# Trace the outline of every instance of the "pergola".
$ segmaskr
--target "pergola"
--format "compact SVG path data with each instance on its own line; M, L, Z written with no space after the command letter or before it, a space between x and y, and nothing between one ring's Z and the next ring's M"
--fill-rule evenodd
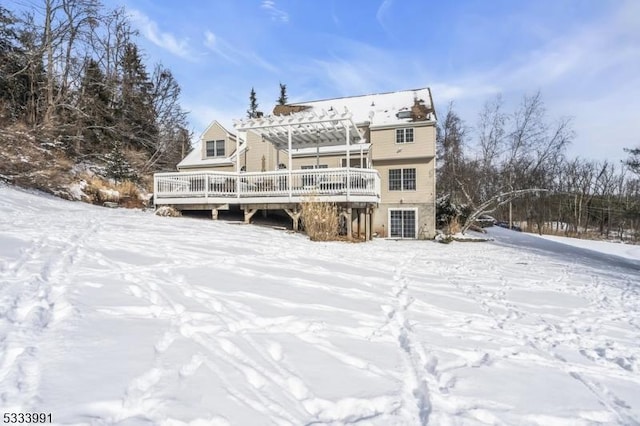
M327 146L346 145L346 165L350 166L350 145L364 142L360 131L357 127L350 112L346 109L341 113L334 110L327 111L323 110L318 113L311 111L296 112L289 115L276 115L238 120L234 120L234 126L238 132L245 132L250 131L259 135L264 139L273 144L278 151L286 150L288 154L289 171L291 170L292 160L292 149ZM239 152L240 144L240 138L236 138L236 152ZM241 169L237 160L236 165L237 173Z

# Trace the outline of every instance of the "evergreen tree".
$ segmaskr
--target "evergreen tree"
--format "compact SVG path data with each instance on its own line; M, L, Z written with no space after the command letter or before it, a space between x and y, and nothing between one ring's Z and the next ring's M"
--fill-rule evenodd
M20 40L19 29L17 26L18 21L10 11L0 6L0 110L7 111L0 114L0 118L12 122L16 121L24 117L27 105L29 81L24 70L27 64L24 49Z
M286 85L281 83L279 84L280 90L280 95L278 99L277 100L277 104L280 105L286 105L288 101L288 99L286 91Z
M247 114L248 118L254 118L258 117L259 114L256 93L253 87L252 88L250 94L250 105L248 111L247 109Z
M133 43L128 43L125 48L121 63L122 72L121 95L119 108L120 116L120 128L119 135L124 147L143 149L151 154L155 152L154 146L158 133L153 101L153 85L146 70L137 46Z
M106 164L106 174L108 178L113 179L117 182L121 182L126 180L137 181L138 177L136 173L124 156L122 144L116 143L110 153L105 156Z
M114 111L111 105L111 92L106 78L98 63L92 59L88 59L85 64L83 78L80 89L80 95L78 103L79 111L78 127L82 135L82 146L76 148L77 153L93 152L97 150L104 152L104 148L99 149L114 139L113 127L115 122Z

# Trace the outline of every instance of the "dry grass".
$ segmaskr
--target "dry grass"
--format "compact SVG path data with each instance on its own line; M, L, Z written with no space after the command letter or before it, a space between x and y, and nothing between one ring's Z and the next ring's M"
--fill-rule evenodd
M138 187L133 182L129 181L123 181L115 185L115 188L120 194L123 197L139 198L140 193Z
M334 241L339 240L339 218L338 209L334 203L319 202L314 198L302 202L302 207L301 220L306 233L312 241Z
M456 215L447 225L445 231L445 233L449 235L453 235L458 233L461 231L462 227L459 221L459 219Z
M113 183L110 181L102 179L96 176L84 176L87 184L84 190L85 194L89 197L89 202L96 204L102 204L106 202L114 202L124 207L131 208L137 208L144 207L144 203L140 198L140 192L138 188L133 182L125 181L118 183Z

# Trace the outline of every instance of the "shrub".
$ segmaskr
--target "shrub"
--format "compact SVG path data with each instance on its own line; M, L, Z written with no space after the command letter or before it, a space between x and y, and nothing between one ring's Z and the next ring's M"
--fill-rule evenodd
M319 202L314 198L302 202L302 211L301 216L302 224L306 233L312 241L333 241L338 240L339 226L339 217L338 210L335 204L324 202Z
M155 211L155 214L159 216L170 217L177 217L181 216L181 212L176 209L172 207L168 206L162 206Z
M127 180L126 181L120 182L115 185L115 189L119 192L121 196L125 197L138 198L140 194L138 188L134 182Z

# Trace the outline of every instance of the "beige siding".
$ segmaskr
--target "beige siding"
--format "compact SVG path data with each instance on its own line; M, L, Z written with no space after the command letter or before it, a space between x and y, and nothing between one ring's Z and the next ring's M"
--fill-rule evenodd
M248 131L247 136L247 144L248 148L241 156L241 166L246 166L246 171L251 172L259 172L263 171L263 156L264 158L264 171L271 171L276 169L276 151L272 144L264 140L256 134Z
M207 129L207 130L202 136L201 150L203 159L207 159L206 152L206 142L213 140L225 140L225 157L229 157L236 149L236 142L235 137L233 137L221 126L217 122Z
M410 159L400 160L390 160L374 162L374 167L380 173L381 183L381 202L375 212L373 222L373 231L382 237L388 237L388 221L389 209L417 209L417 224L418 238L433 238L435 234L435 158L421 160ZM416 190L389 191L389 169L401 169L416 168Z
M372 156L373 160L380 159L402 159L426 157L431 157L435 156L435 126L432 125L424 126L414 127L414 142L408 143L396 143L396 128L388 129L375 129L371 130Z
M293 158L293 169L300 169L304 166L314 166L319 163L322 166L326 165L329 168L336 168L341 167L341 159L346 157L343 155L333 155L329 156L320 156L318 161L315 156L311 157L303 157Z
M420 162L408 161L392 163L385 163L381 165L380 161L374 162L373 167L380 173L381 181L381 201L392 203L419 203L430 202L434 200L435 191L434 178L434 160L432 159ZM394 169L406 169L409 168L416 168L416 190L389 191L389 170Z
M389 209L416 209L417 217L417 237L420 239L431 239L435 237L435 203L415 203L411 204L403 203L381 203L378 208L374 211L372 226L373 232L379 237L389 237L389 224L388 220L389 216Z

